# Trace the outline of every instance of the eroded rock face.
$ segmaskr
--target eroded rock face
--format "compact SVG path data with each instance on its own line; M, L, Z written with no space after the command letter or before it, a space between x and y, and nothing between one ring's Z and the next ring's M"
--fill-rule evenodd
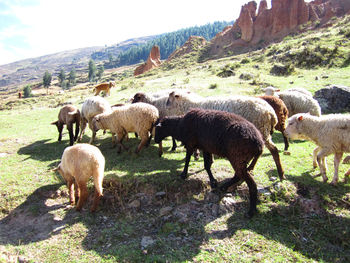
M153 46L151 50L148 58L146 62L143 64L137 67L134 72L134 76L136 76L144 73L152 69L160 66L161 65L160 54L160 50L158 46Z
M270 9L267 8L267 0L261 0L257 14L257 5L254 0L242 6L240 15L233 26L225 28L222 32L218 33L210 43L209 56L218 56L225 54L229 51L237 53L251 49L261 43L268 43L272 41L279 40L291 33L297 31L300 25L304 24L310 21L320 20L321 25L326 23L334 16L341 16L350 13L350 0L317 0L307 3L303 0L272 0Z
M169 57L167 61L169 61L175 58L180 57L191 52L196 51L205 46L207 42L204 37L196 36L190 36L183 46L175 50Z

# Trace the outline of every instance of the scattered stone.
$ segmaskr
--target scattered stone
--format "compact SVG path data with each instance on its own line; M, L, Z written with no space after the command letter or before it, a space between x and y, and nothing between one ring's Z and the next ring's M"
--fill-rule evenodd
M7 156L7 153L0 153L0 158L3 157Z
M276 181L277 179L277 177L272 176L272 178L271 176L269 180L272 181Z
M163 198L166 196L166 193L163 191L159 192L158 192L155 194L156 198L162 199Z
M346 156L343 161L342 163L345 164L350 164L350 156Z
M223 213L227 213L234 212L235 208L235 200L231 197L226 197L222 198L219 204L219 211Z
M167 207L161 208L159 214L161 215L159 216L164 216L169 214L173 209L173 208L169 206Z
M143 236L141 240L141 247L143 250L152 245L155 243L155 239L154 241L153 238L149 236Z
M315 80L319 80L319 77L317 76L316 75Z
M141 202L140 201L136 199L137 200L135 200L128 204L128 207L131 208L136 209L140 207L141 206Z
M250 80L254 78L254 75L250 73L242 73L239 78L243 80Z

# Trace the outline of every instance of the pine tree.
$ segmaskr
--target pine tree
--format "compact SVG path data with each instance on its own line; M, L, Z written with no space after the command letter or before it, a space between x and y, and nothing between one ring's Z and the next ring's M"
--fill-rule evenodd
M90 59L89 64L88 72L88 76L89 82L94 82L96 78L96 66L94 60Z

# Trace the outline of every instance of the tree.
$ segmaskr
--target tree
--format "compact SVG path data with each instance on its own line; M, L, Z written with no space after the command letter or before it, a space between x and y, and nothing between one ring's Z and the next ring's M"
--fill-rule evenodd
M32 90L30 85L26 85L23 90L23 94L24 98L32 97Z
M70 87L75 85L76 83L76 71L74 67L70 72L69 74L68 81L68 86Z
M48 89L51 84L52 76L48 71L45 71L43 78L43 84L44 86L47 90L47 95L48 93Z
M99 67L97 74L97 78L100 80L101 79L104 72L104 66L103 65Z
M63 86L65 85L66 87L66 83L65 81L66 77L64 69L61 69L58 75L59 82L61 87L64 88Z
M88 72L88 76L89 82L91 82L95 81L96 77L96 66L94 60L90 59L89 64Z

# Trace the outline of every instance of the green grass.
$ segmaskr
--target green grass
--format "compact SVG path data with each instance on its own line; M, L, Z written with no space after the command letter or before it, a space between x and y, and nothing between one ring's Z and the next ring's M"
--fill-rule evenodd
M70 144L66 129L61 143L57 141L57 128L49 123L55 120L62 104L68 101L80 106L85 98L92 95L91 88L76 88L63 94L10 101L1 104L0 119L0 263L21 256L31 261L55 262L184 262L350 262L350 184L342 183L344 173L350 168L343 163L340 167L340 183L335 187L323 182L321 178L312 178L319 170L312 168L312 151L315 145L309 142L297 141L291 142L290 149L291 155L283 155L283 138L277 131L272 138L280 150L280 155L287 179L279 184L275 164L266 148L254 171L259 191L259 214L249 220L245 217L249 203L247 188L245 184L220 200L211 192L202 159L190 163L189 178L184 181L178 177L184 166L185 149L181 146L174 152L170 152L171 140L167 139L164 144L165 153L161 159L157 155L158 147L153 143L138 155L123 151L120 155L111 146L111 134L98 133L96 143L106 158L104 197L97 212L90 215L91 198L80 214L68 205L68 192L61 178L50 170L59 163L63 150ZM350 86L349 67L340 66L307 68L296 67L294 73L285 77L274 76L269 73L272 66L279 61L272 61L268 49L197 64L198 55L189 56L181 62L159 68L138 77L132 77L128 72L108 75L104 78L118 79L117 86L106 99L112 104L124 102L139 91L151 92L173 87L187 88L204 96L241 94L246 95L261 94L260 87L271 85L283 89L294 87L303 87L313 92L330 84ZM233 171L227 160L215 157L212 168L214 176L220 181L233 176ZM287 44L297 49L306 38L319 37L319 45L323 45L323 34L315 31L298 37L289 37L286 41L276 44L282 51ZM330 45L346 34L349 22L345 18L328 32ZM216 74L226 68L235 71L235 76L221 78ZM134 150L140 141L130 133L130 140L124 143ZM333 176L333 155L327 158L329 179ZM145 248L141 248L142 237L151 237L153 244ZM243 73L251 73L256 79L244 81L238 77ZM160 217L161 209L171 207L171 212ZM92 132L88 130L82 140L87 144ZM141 206L129 207L136 199ZM93 186L91 181L88 188L92 196Z

